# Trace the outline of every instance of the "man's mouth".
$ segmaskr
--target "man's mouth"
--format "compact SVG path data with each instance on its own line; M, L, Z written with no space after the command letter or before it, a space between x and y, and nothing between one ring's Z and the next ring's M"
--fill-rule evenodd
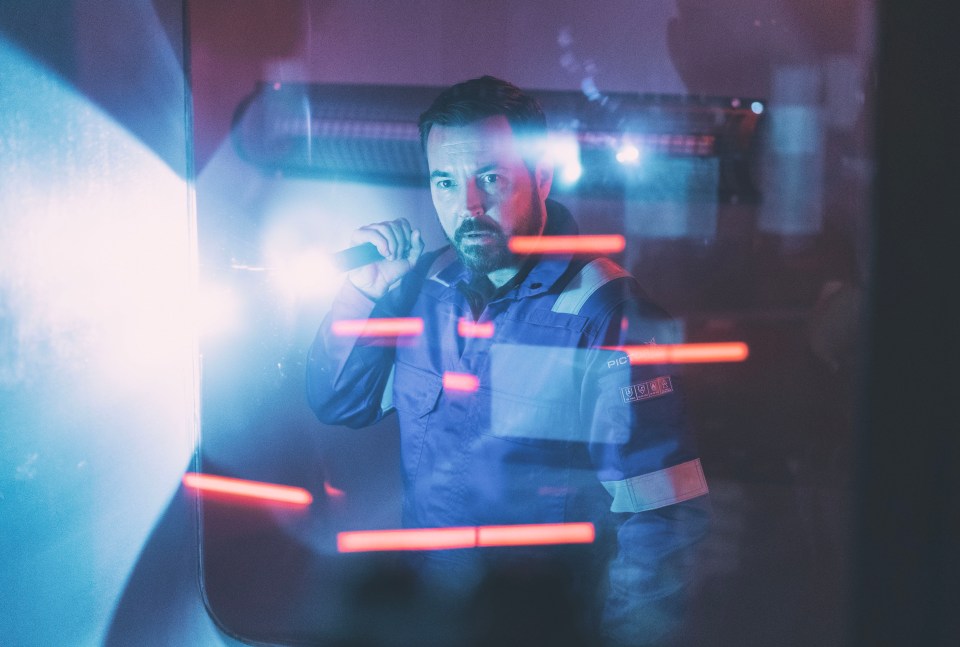
M470 227L467 231L463 230L459 231L456 237L460 243L484 243L499 239L502 233L492 228L482 227L478 228L474 227Z

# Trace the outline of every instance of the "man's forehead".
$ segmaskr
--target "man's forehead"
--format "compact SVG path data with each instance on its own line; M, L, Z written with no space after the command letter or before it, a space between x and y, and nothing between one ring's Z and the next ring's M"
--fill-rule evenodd
M427 141L428 153L452 157L481 155L496 156L504 154L515 155L519 154L519 142L506 118L502 116L493 116L462 126L452 126L436 125L431 128Z

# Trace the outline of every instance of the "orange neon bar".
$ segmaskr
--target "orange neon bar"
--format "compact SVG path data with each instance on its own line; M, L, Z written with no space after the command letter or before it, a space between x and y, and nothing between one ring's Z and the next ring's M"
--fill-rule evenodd
M454 391L475 392L479 387L479 381L476 376L468 373L444 372L442 380L443 388Z
M334 321L332 325L333 334L339 336L414 336L422 334L424 325L421 318L411 317L407 318L378 318Z
M680 363L740 362L746 360L749 355L749 349L747 344L742 342L722 342L718 343L701 343L662 345L651 344L647 345L603 347L607 350L613 350L627 352L631 365L647 364Z
M510 251L520 254L580 254L589 253L608 254L623 251L625 247L625 239L621 234L612 235L592 235L542 236L515 236L510 238L508 245Z
M306 506L312 503L313 497L307 490L297 487L280 485L205 474L187 472L182 479L184 486L203 492L227 494L267 501L278 502Z
M355 531L337 533L338 552L396 551L401 550L437 550L501 546L576 544L592 543L596 537L592 522L570 523L414 529Z
M480 323L471 321L467 319L460 319L458 322L458 333L461 337L484 338L492 338L494 333L494 325L493 321Z

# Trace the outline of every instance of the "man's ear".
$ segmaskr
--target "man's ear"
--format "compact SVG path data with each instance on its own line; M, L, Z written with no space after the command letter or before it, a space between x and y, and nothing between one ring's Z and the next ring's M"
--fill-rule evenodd
M540 196L545 199L549 194L552 184L554 170L553 163L545 156L540 159L535 170L534 176Z

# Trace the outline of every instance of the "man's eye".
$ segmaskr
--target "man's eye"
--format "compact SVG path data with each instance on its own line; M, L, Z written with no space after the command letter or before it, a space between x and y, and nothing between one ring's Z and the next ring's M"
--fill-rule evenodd
M450 189L453 185L453 181L448 179L442 179L435 181L434 186L438 189Z
M489 186L494 185L499 182L500 178L499 174L486 174L480 177L480 182L484 185Z

